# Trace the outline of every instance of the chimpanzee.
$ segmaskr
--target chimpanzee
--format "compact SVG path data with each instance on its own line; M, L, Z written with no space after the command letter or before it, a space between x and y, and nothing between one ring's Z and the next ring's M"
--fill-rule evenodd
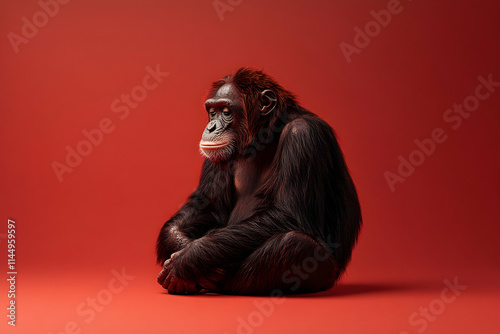
M327 123L299 105L295 96L262 71L249 68L242 68L211 85L205 105L208 121L199 145L205 158L198 187L179 211L163 225L157 240L157 262L163 265L157 281L172 294L191 294L205 292L246 295L257 295L314 292L330 288L346 268L362 224L361 212L357 193L333 130Z

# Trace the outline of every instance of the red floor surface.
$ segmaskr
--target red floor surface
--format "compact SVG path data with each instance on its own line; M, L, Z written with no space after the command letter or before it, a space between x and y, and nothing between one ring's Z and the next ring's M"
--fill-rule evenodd
M500 186L500 87L499 2L495 1L266 1L262 0L136 1L5 0L0 2L0 197L0 292L2 333L469 333L500 333L500 226L499 222ZM300 103L334 126L359 193L365 223L350 266L339 285L323 293L274 299L215 295L168 296L155 281L159 268L154 263L154 242L161 226L180 206L196 185L202 161L197 147L206 118L201 101L211 82L243 65L262 68L299 97ZM16 267L8 269L8 219L15 220ZM9 325L9 302L15 301L15 327ZM15 296L9 296L9 276L15 276Z
M360 277L353 264L353 274L337 287L323 293L272 298L212 295L190 296L167 295L152 279L155 275L153 268L125 267L124 285L114 281L112 270L102 270L74 269L67 273L30 273L27 269L19 273L18 323L16 328L8 328L8 333L219 333L420 333L498 333L500 328L498 321L499 301L498 276L490 278L490 282L475 279L465 274L436 275L418 279L396 277L372 278ZM446 290L445 279L451 284L458 283L457 291ZM123 273L118 265L115 270Z

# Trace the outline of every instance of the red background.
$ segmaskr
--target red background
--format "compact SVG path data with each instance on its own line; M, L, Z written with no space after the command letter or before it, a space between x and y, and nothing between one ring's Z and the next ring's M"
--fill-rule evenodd
M7 37L10 32L20 35L25 15L30 22L41 6L35 1L0 1L0 188L0 237L2 277L7 272L6 231L8 217L17 222L17 328L7 326L7 284L1 279L2 328L23 333L61 333L75 323L81 333L244 333L239 321L259 323L245 332L262 333L416 333L424 327L408 320L420 308L439 305L445 278L468 287L426 324L426 333L499 333L499 296L499 155L500 87L454 131L442 118L445 111L474 93L480 75L500 81L500 49L498 41L500 5L497 1L402 1L402 10L348 64L339 46L342 41L353 45L354 29L374 20L369 11L387 9L387 1L284 1L244 0L219 18L212 1L76 1L60 6L58 13L16 52ZM154 262L154 242L162 223L177 210L197 184L202 161L197 145L206 119L201 102L211 82L241 66L260 67L297 95L301 103L334 126L359 192L365 224L352 261L340 285L324 293L283 299L271 312L260 311L254 303L270 302L265 298L218 296L170 296L154 280L159 269ZM399 154L406 158L416 149L414 140L428 138L436 127L443 128L448 137L404 183L397 183L392 193L384 177L385 171L397 172ZM110 118L116 128L70 173L65 173L60 183L50 165L55 161L64 163L67 144L73 148L85 138L81 131L95 129L103 118ZM113 101L142 83L146 66L156 67L171 74L122 120L109 107ZM136 277L89 321L75 310L86 299L104 295L115 269Z

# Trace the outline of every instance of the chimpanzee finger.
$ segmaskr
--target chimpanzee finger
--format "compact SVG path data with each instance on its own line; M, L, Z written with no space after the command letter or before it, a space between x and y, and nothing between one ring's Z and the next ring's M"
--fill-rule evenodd
M168 289L169 285L170 287L171 278L172 280L172 275L168 275L165 279L162 284L161 284L163 288Z
M169 273L170 271L170 260L166 260L157 278L157 282L160 284L163 284L163 282Z
M169 294L178 294L177 291L177 285L180 283L178 278L172 275L168 275L172 277L170 281L170 283L167 288Z

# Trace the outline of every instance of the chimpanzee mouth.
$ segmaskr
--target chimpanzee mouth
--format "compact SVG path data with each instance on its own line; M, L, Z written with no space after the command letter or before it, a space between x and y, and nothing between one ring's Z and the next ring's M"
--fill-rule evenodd
M204 141L200 141L200 145L199 143L201 149L218 149L226 147L228 144L229 146L229 142L218 142Z

